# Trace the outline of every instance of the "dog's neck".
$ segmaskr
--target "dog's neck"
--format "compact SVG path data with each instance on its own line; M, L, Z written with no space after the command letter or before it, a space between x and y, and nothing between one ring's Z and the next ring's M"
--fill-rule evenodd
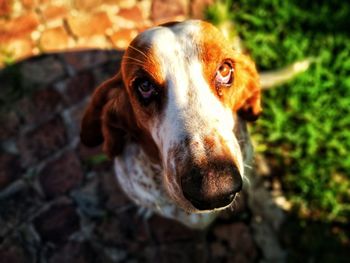
M203 214L191 214L184 211L180 208L176 206L165 191L165 187L163 185L163 170L160 164L153 163L149 157L141 147L139 144L130 142L126 145L122 155L115 158L115 166L116 176L123 190L128 197L139 206L150 210L167 218L175 219L192 228L204 228L215 219L215 213Z

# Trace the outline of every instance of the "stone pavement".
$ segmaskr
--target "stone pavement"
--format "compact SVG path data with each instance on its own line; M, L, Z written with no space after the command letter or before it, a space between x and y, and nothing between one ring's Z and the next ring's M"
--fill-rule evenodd
M178 0L174 1L146 0L22 0L0 1L0 63L17 62L0 70L0 262L43 262L249 262L266 261L283 262L284 255L273 232L277 230L282 216L269 202L268 194L258 182L253 184L254 195L241 194L233 211L226 211L205 231L193 231L173 221L154 215L148 220L144 220L136 208L124 195L114 179L111 162L102 153L100 148L88 149L80 144L78 136L81 116L92 92L100 83L115 74L119 67L122 51L135 34L156 23L189 17L201 17L203 8L211 0Z
M97 50L93 51L52 54L39 56L8 67L0 72L1 91L0 132L1 144L0 165L0 262L192 262L255 262L260 256L260 251L254 240L250 224L252 217L245 195L241 195L236 205L235 211L229 211L222 215L207 231L193 231L173 221L154 215L147 221L140 216L136 207L125 197L114 179L111 161L107 160L99 148L87 149L80 144L78 137L80 119L90 94L97 85L115 73L119 65L122 52Z
M124 49L132 38L147 27L160 23L173 20L182 20L189 17L196 18L202 18L204 8L214 0L49 0L0 0L0 66L35 55L48 52L91 48L108 49Z

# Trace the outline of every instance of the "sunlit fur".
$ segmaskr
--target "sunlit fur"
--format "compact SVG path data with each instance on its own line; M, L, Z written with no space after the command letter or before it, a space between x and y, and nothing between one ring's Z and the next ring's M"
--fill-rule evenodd
M104 84L95 92L93 100L83 118L81 139L91 145L99 143L102 135L105 150L111 157L115 157L115 169L118 180L127 195L137 204L148 208L164 216L176 219L191 227L204 227L214 219L217 211L233 206L233 202L227 206L205 211L196 209L184 196L180 182L182 174L191 168L189 164L204 165L218 159L232 160L241 176L245 177L251 161L252 151L244 119L254 119L260 114L260 89L258 83L258 76L253 62L247 57L232 50L220 32L210 24L201 21L191 20L186 22L163 25L147 30L135 38L126 51L122 61L121 73L112 80ZM162 90L162 102L157 106L142 107L139 102L132 87L133 80L145 72ZM213 83L217 69L226 58L234 63L234 81L232 87L227 87L220 96ZM98 125L102 126L100 133L95 129ZM98 138L93 138L95 132Z

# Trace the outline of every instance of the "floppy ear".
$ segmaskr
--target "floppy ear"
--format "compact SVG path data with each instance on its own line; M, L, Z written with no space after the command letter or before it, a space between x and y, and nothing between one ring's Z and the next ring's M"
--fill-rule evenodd
M101 84L95 91L82 119L80 137L83 144L89 147L94 147L103 143L103 150L111 158L121 153L123 149L127 129L130 123L131 110L120 72L114 77Z
M234 110L244 119L248 121L254 121L258 118L262 111L261 104L261 93L259 77L258 73L256 69L255 64L248 56L240 54L238 59L235 62L236 72L235 79L236 85L239 91L239 101L236 102Z

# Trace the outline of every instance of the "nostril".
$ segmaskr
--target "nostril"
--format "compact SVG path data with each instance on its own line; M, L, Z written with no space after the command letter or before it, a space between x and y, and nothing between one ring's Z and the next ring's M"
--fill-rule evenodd
M200 169L196 168L192 168L190 171L181 178L181 185L183 192L184 195L189 201L198 199L201 194L201 187L203 183L203 177L201 174Z
M235 193L236 193L242 190L243 184L242 178L240 174L236 175L234 178L234 182L232 191Z

